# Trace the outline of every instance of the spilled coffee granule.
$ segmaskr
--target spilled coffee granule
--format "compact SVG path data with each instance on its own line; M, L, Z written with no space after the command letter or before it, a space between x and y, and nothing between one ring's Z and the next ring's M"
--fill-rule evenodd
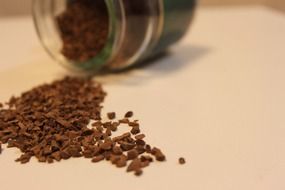
M116 113L114 112L109 112L108 114L107 112L108 119L112 120L116 118Z
M1 143L6 144L8 148L16 147L23 153L16 161L23 164L29 162L33 156L40 162L51 163L72 158L83 157L95 163L105 160L119 168L123 167L127 167L127 172L133 172L137 175L141 175L143 168L148 166L153 162L154 158L158 161L165 161L165 156L160 149L151 146L145 142L145 135L140 133L140 127L137 120L132 121L126 118L115 120L116 112L110 112L107 116L107 121L103 120L101 116L102 104L106 95L100 84L89 79L73 78L67 77L62 80L56 81L50 84L44 84L24 93L19 97L12 97L8 103L4 107L0 109L0 154L1 152ZM126 127L130 130L120 135L112 134L122 127Z
M66 9L64 12L57 16L57 20L58 26L63 43L61 52L67 59L78 62L83 62L88 60L94 57L102 50L105 45L108 36L109 26L109 20L107 8L104 1L100 0L74 0L70 1L67 1Z
M128 111L125 115L125 118L129 118L133 116L133 112L132 111Z
M179 164L184 165L186 162L185 158L181 157L180 157L178 161L179 161Z

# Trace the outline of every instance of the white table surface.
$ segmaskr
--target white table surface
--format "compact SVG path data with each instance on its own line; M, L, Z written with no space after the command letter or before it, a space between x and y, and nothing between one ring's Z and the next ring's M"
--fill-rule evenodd
M167 155L167 162L154 164L145 170L144 176L138 178L112 166L108 163L93 164L87 159L74 159L50 165L38 163L34 160L25 166L14 162L20 153L14 149L5 149L0 157L0 189L7 190L25 189L38 190L66 189L70 190L101 189L128 189L144 190L148 189L237 190L285 190L285 184L285 15L262 7L246 7L230 8L220 8L199 9L196 21L187 37L174 49L170 55L145 68L138 68L126 73L97 78L105 84L105 89L109 94L105 103L105 111L116 111L121 114L133 109L136 117L141 121L143 131L147 134L147 140L163 149ZM67 72L51 60L41 47L38 41L30 18L1 18L0 23L0 101L5 101L13 94L18 95L34 86L64 76ZM187 160L187 164L183 166L177 165L177 159L183 155Z

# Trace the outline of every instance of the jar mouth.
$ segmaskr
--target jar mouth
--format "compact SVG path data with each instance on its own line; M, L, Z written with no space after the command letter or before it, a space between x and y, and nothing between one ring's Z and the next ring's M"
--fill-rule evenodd
M63 44L63 41L60 35L60 30L56 18L63 10L55 10L59 7L64 7L68 0L59 1L57 0L33 0L33 17L37 33L43 46L53 59L62 64L63 66L75 71L93 73L100 70L109 60L114 52L114 49L120 38L116 37L122 32L117 31L122 28L123 24L117 24L118 20L118 16L122 17L124 15L118 15L124 12L122 11L117 11L121 5L121 1L111 0L105 0L106 7L108 15L109 24L108 29L108 35L103 48L99 51L97 55L86 61L81 62L77 61L73 61L65 57L61 52ZM125 19L119 19L121 22Z
M140 62L144 61L153 51L161 36L162 30L164 23L163 0L148 0L140 1L126 0L122 1L114 0L97 0L104 4L106 8L105 16L108 20L108 24L104 25L107 37L101 38L105 41L95 54L88 54L92 56L82 56L88 59L85 61L71 61L77 59L70 59L62 53L63 45L66 45L62 34L64 27L58 23L58 16L65 12L68 5L75 5L68 2L74 2L77 0L33 0L33 17L37 33L43 46L50 55L55 60L65 67L74 71L78 71L93 74L104 69L107 71L121 70ZM84 22L78 21L79 25ZM88 33L92 36L93 32ZM74 16L79 14L70 14Z

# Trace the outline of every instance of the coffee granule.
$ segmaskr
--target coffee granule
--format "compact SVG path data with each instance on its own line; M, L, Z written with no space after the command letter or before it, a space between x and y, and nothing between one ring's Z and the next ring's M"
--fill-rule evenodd
M144 134L139 134L141 135L136 135L135 138L137 140L142 140L146 137L145 136Z
M139 123L136 121L132 121L134 122L128 122L128 125L131 127L139 127Z
M122 149L118 146L114 146L112 150L115 155L121 155L123 153Z
M153 158L152 157L147 155L142 155L144 156L140 156L142 157L140 158L142 162L147 162L145 161L152 162L153 162Z
M127 159L125 155L121 155L120 159L117 161L116 166L116 167L121 168L127 166Z
M120 120L119 119L119 123L124 124L128 124L130 122L129 119L125 118Z
M74 0L70 1L67 1L67 5L66 10L57 16L57 20L58 26L63 44L61 52L67 59L78 62L83 62L88 60L96 56L104 47L106 43L108 37L109 29L109 18L107 9L105 1L97 0Z
M159 148L154 147L151 152L152 155L154 155L157 161L165 161L166 157L165 156Z
M131 129L131 133L134 135L139 134L140 133L140 129L139 126L135 126Z
M134 150L130 150L127 154L127 156L128 160L132 160L138 157L139 154L137 150L133 149Z
M107 113L107 115L108 119L112 120L116 118L116 116L115 112L111 112Z
M127 168L127 172L136 171L140 170L141 168L141 160L138 158L134 158L136 159L133 159Z
M133 112L132 111L128 111L125 115L125 118L131 118L133 116Z
M104 155L97 155L99 156L95 156L92 160L92 162L97 163L95 162L99 162L103 160L104 160L105 156L104 158Z
M187 163L186 162L185 158L181 157L180 159L179 157L179 164L183 165L183 164Z
M135 171L135 175L137 176L141 176L143 172L142 169L138 169L136 170Z
M153 161L153 157L160 161L164 161L165 157L159 148L152 148L144 142L145 135L140 133L140 128L137 120L131 121L125 118L114 121L116 113L112 112L108 114L109 121L103 121L101 116L102 104L106 95L100 84L90 79L66 77L64 79L55 81L50 84L45 84L32 89L24 93L20 96L11 98L6 109L0 108L0 154L2 144L8 144L8 148L18 148L22 153L16 161L24 164L29 162L33 156L40 162L52 163L73 158L83 157L90 160L94 163L105 160L110 162L119 168L128 166L127 171L132 172L136 175L142 175L142 168L147 167ZM130 124L134 125L129 128L130 131L116 136L113 134L121 125Z

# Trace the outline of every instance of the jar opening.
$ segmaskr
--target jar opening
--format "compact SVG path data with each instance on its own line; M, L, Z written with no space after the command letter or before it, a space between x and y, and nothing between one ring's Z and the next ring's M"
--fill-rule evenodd
M115 43L115 23L116 18L114 5L108 0L103 1L99 0L34 0L33 5L33 14L34 22L36 26L37 32L43 45L49 54L57 61L70 69L82 71L95 71L100 69L107 61L111 56L113 47Z

